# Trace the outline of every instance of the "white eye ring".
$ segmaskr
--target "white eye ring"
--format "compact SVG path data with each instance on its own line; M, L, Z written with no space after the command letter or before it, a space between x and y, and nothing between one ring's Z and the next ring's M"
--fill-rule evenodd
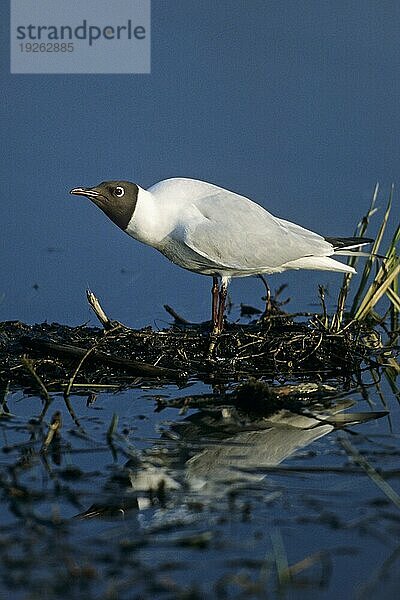
M119 198L124 196L125 191L123 187L119 186L115 188L114 193Z

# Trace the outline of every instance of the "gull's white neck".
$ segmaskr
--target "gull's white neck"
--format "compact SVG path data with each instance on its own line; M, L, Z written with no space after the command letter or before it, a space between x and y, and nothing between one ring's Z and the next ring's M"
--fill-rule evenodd
M162 240L176 227L177 211L177 206L170 202L163 202L149 191L139 187L136 206L131 219L125 231L130 236L144 243L157 248Z

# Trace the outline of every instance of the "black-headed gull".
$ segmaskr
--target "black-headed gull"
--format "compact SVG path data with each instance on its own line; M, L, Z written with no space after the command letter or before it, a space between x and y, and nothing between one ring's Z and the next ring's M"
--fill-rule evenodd
M350 254L357 250L362 245L371 241L364 238L327 238L285 220L276 217L248 198L209 183L187 178L172 178L159 182L146 190L129 181L108 181L91 188L73 188L70 193L88 197L116 224L130 236L158 250L174 263L188 270L213 277L212 298L213 333L222 331L227 288L232 277L244 277L253 275L278 273L290 269L310 269L354 273L353 268L335 260L332 256Z

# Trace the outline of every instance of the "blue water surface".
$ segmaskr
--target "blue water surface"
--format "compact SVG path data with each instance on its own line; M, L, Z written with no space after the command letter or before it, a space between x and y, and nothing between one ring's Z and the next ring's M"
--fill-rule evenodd
M398 110L400 58L399 48L400 8L397 2L360 0L349 3L309 0L301 3L254 0L152 2L152 71L150 75L10 75L7 2L1 3L0 72L2 96L1 108L2 238L0 269L0 319L19 319L30 322L51 321L78 324L90 319L83 292L89 286L102 298L113 316L133 326L152 324L166 318L162 305L168 303L193 320L203 320L209 317L209 279L176 268L156 252L126 237L85 199L67 195L73 186L92 185L106 179L128 178L145 187L167 177L182 176L207 180L250 197L277 215L327 235L350 235L367 207L376 181L383 185L379 205L384 205L390 184L397 181L399 158L399 121ZM328 285L334 298L340 277L336 274L291 273L273 277L272 287L288 282L293 310L308 310L317 300L316 283ZM263 291L258 281L246 279L232 284L232 300L237 303L257 303Z

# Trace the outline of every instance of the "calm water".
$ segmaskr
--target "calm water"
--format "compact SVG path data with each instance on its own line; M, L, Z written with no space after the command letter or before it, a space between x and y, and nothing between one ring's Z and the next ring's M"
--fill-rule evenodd
M89 399L87 394L71 396L81 429L72 421L61 396L55 395L46 420L61 410L63 423L60 439L44 454L39 453L49 427L33 419L42 409L41 400L18 391L8 394L6 402L12 415L0 420L3 449L1 482L3 502L1 525L2 586L4 598L12 591L15 598L262 598L267 597L308 598L390 598L398 587L398 508L348 454L360 452L370 465L385 475L385 481L398 492L399 418L397 401L384 384L381 390L391 416L339 430L312 418L281 412L267 419L255 419L228 406L214 406L212 400L200 410L169 408L157 412L158 402L213 392L207 385L195 382L188 388L179 390L173 385L155 389L137 388L113 394L103 392ZM383 410L373 387L367 400L355 392L332 403L325 415ZM103 516L77 518L94 504ZM119 418L113 436L107 435L114 416ZM293 567L289 578L286 566Z

